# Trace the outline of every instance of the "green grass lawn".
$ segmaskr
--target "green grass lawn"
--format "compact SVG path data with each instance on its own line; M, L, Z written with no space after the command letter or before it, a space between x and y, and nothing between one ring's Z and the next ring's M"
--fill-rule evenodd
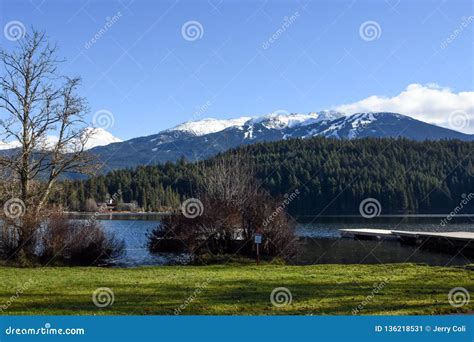
M38 315L53 314L82 315L140 315L147 314L172 315L176 312L183 315L279 315L283 314L298 315L351 315L357 306L362 306L358 314L441 314L474 311L473 298L470 303L456 309L448 303L448 292L455 287L463 287L474 293L474 272L459 268L436 267L408 264L390 265L331 265L297 266L266 265L258 267L251 265L183 266L147 267L132 269L78 267L24 268L0 267L0 310L1 314ZM108 287L114 292L114 304L103 308L96 307L92 300L93 292L100 287ZM281 307L273 306L270 300L272 289L285 286L291 293L293 302Z

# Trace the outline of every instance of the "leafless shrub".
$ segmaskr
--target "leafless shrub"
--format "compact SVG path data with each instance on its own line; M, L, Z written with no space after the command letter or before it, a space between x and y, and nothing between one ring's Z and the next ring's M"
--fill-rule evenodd
M14 258L15 254L18 249L19 233L17 228L13 225L7 222L3 221L0 224L0 258L5 260L9 260Z
M61 211L55 211L51 215L42 229L41 234L41 245L40 258L43 262L54 263L59 263L71 265L100 265L109 264L123 253L124 249L124 245L123 241L119 241L113 236L106 234L103 229L97 221L87 222L70 220Z
M227 157L221 157L208 164L203 163L198 166L198 188L197 197L203 205L202 215L191 218L184 215L171 215L163 218L160 226L149 236L149 248L153 251L185 251L198 254L209 252L216 254L237 254L251 256L255 254L255 246L253 240L256 232L263 233L263 239L260 251L263 256L291 256L294 251L294 226L285 211L280 212L272 221L264 225L264 223L280 204L278 201L259 188L252 169L247 160L238 155Z
M7 216L3 213L0 217L0 258L10 261L24 263L35 258L37 237L37 231L41 224L38 216L26 213L19 219L14 219Z

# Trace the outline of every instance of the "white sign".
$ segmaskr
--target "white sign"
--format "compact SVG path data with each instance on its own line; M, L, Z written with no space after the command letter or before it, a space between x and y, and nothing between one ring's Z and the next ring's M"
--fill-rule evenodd
M255 234L255 244L261 244L262 240L262 235L260 234Z

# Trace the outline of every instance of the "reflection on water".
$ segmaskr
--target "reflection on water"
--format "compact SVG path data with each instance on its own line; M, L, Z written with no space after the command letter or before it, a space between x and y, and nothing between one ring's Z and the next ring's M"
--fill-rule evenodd
M372 219L365 219L361 217L326 217L303 223L297 225L297 234L302 237L300 244L300 251L293 262L299 264L362 263L368 264L408 262L447 266L470 264L474 262L471 256L460 253L455 255L448 253L429 251L401 243L395 240L376 241L372 240L358 240L347 238L342 238L339 229L380 229L410 231L439 232L454 231L467 231L474 232L474 216L455 217L448 225L442 225L441 220L446 216L434 216L398 217L379 217Z
M304 222L297 224L297 233L301 238L299 253L293 262L298 264L339 263L347 264L362 263L394 263L407 262L424 263L432 265L464 265L474 262L461 254L456 255L420 250L413 246L402 245L397 241L363 241L344 238L340 238L339 229L351 229L364 228L417 231L469 231L474 232L474 216L455 217L446 227L441 225L442 216L435 217L429 216L418 216L416 217L378 217L370 220L358 217L320 217L316 219L307 218ZM126 246L126 252L122 258L117 261L118 266L127 267L146 265L161 265L169 263L184 263L188 261L185 255L162 254L156 255L148 253L147 246L147 234L160 224L158 215L115 215L111 217L101 217L101 222L106 230L116 234L117 238L125 240Z
M358 240L346 238L342 239L320 238L305 238L300 242L301 246L301 251L292 262L296 264L372 264L409 262L443 266L465 265L472 263L467 256L460 254L455 255L418 249L414 246L402 244L395 240L378 241L372 240Z
M117 238L125 241L125 254L118 260L114 260L114 265L121 267L131 267L151 265L180 264L189 262L189 256L179 254L179 255L168 253L153 254L148 251L147 246L147 237L150 232L161 223L159 221L151 220L133 220L115 219L113 220L101 220L100 222L106 231L114 234Z
M415 231L443 232L450 231L469 231L474 232L474 216L465 216L453 218L447 225L442 225L442 221L446 216L426 216L406 217L400 216L398 217L393 216L389 217L378 217L371 219L365 219L361 217L321 217L312 220L309 218L304 222L298 224L296 233L300 236L309 237L340 238L339 229L383 229L392 230Z

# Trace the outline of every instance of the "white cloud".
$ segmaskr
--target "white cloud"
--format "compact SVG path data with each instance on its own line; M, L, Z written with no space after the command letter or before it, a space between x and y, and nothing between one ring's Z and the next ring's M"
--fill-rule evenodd
M90 149L97 146L104 146L116 142L121 142L122 140L114 136L109 132L102 128L97 128L89 127L85 129L90 135L88 140L85 146L85 149ZM47 135L44 140L39 143L42 148L50 148L54 146L58 141L58 137L54 135ZM0 150L4 150L8 149L17 148L21 146L21 145L18 141L4 142L0 140ZM72 149L68 149L69 151Z
M436 84L429 84L425 85L415 84L410 84L406 89L399 94L393 97L385 97L374 95L354 103L337 106L335 109L344 113L349 114L361 112L394 112L409 116L415 119L470 134L474 134L474 92L470 91L454 93L451 89L442 87Z

